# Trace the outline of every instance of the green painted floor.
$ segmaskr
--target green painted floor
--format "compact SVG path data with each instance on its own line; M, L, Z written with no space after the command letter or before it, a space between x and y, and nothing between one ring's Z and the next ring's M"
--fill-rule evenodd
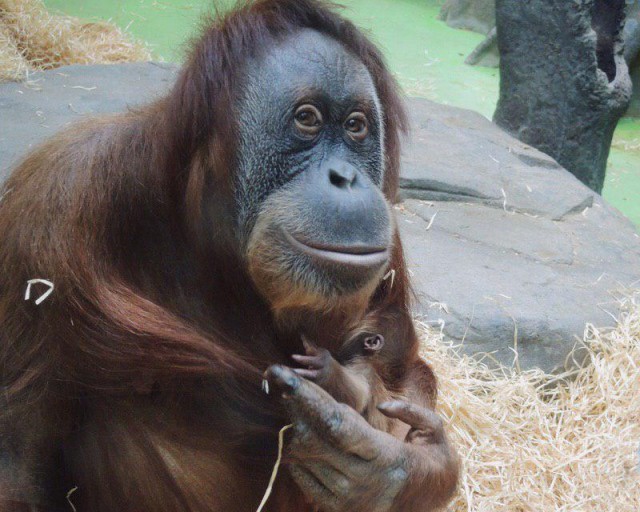
M388 61L408 94L426 97L439 102L475 110L491 118L498 96L498 70L472 67L464 65L464 58L483 39L481 35L452 29L436 19L441 0L341 0L345 7L344 14L368 31L385 52ZM49 8L90 20L107 19L128 30L136 37L149 43L156 57L168 61L181 61L187 39L196 33L202 15L211 11L213 0L44 0ZM625 119L618 125L609 161L604 197L640 227L640 119ZM224 0L221 4L231 4L233 0Z

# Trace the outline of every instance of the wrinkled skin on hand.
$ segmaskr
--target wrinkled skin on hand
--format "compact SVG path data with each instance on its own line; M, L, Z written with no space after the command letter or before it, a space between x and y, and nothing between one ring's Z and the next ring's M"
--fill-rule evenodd
M380 405L379 409L384 415L409 425L408 431L402 440L372 427L351 407L337 402L317 385L301 377L285 366L273 365L267 371L266 376L273 388L280 391L293 426L291 440L287 448L288 468L293 478L307 498L322 510L329 512L429 512L445 504L454 492L458 476L458 461L445 436L441 419L431 410L402 401L391 401Z

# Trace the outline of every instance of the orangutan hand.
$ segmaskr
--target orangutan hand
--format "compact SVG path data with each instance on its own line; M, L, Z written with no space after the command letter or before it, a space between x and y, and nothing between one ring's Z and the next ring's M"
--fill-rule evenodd
M379 409L386 416L400 420L411 427L404 441L373 428L352 408L337 402L317 385L301 377L285 366L275 365L269 368L266 375L273 388L280 391L294 427L291 441L288 446L289 471L308 499L326 512L429 512L446 504L454 492L458 477L458 461L445 436L441 419L432 411L406 402L396 401L380 404Z

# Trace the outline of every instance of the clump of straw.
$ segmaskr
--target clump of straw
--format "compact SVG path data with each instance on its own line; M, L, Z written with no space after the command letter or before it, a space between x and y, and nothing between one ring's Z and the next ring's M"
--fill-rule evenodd
M539 371L493 370L470 358L459 355L451 345L447 346L440 335L424 328L423 355L433 366L439 378L441 394L439 412L448 419L450 434L462 457L464 467L459 493L448 510L456 512L561 512L637 512L640 507L640 298L638 294L625 301L626 312L620 318L618 327L610 332L602 332L592 327L587 329L584 342L590 363L559 382L557 377Z
M42 0L0 0L0 80L18 80L26 78L29 71L48 69L71 64L113 63L151 59L147 46L132 40L120 29L108 22L87 23L73 17L51 14L45 7Z
M28 62L23 56L20 51L7 28L3 26L0 17L0 82L3 81L15 80L25 76L31 68Z

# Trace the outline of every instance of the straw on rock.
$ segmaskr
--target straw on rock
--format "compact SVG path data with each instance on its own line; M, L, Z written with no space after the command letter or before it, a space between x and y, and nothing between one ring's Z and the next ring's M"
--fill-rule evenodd
M141 43L133 40L119 28L107 22L90 23L84 22L74 17L50 14L41 0L0 0L0 80L11 80L24 79L31 69L43 70L71 64L115 63L142 60L150 60L151 56L147 47Z
M589 328L584 343L590 362L582 368L560 377L539 371L495 370L471 358L460 355L454 346L446 344L441 335L424 326L423 355L432 365L439 378L440 392L439 412L448 419L450 434L462 457L464 468L458 495L447 510L455 512L550 512L554 511L583 512L613 510L617 512L637 512L640 508L640 294L627 300L627 311L620 319L618 328L608 333Z

